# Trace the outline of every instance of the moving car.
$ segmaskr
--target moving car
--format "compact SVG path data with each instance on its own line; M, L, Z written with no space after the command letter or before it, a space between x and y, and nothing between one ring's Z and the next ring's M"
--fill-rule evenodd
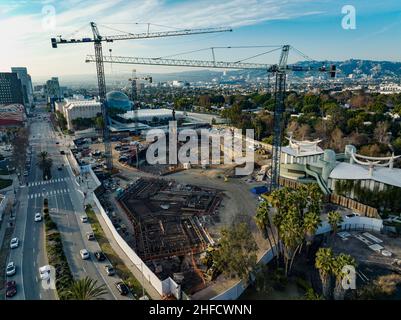
M13 276L16 272L16 267L14 263L15 262L10 262L7 264L6 271L6 275L9 276Z
M17 292L16 282L13 279L12 281L8 281L6 284L6 297L10 297L8 298L15 296Z
M11 249L18 248L19 244L19 242L18 238L12 238L10 243L10 247Z
M35 216L34 220L35 222L39 222L42 221L42 215L40 213L36 213Z
M65 151L63 150L61 150L60 153L61 155L65 155Z
M81 218L80 218L82 223L86 223L88 221L88 217L86 216L81 216Z
M51 270L50 267L50 265L46 265L39 268L39 275L41 280L45 280L49 279Z
M93 232L88 232L86 235L88 240L95 240L95 236Z
M122 282L118 282L115 284L117 289L121 295L125 295L124 296L129 294L129 290L127 286L128 285L126 285Z
M106 260L106 257L103 252L99 251L98 251L94 253L95 256L98 261L102 261Z
M89 259L90 257L89 252L85 249L81 249L80 251L80 255L83 260Z
M107 275L109 276L113 276L115 274L115 270L112 265L107 265L104 267Z

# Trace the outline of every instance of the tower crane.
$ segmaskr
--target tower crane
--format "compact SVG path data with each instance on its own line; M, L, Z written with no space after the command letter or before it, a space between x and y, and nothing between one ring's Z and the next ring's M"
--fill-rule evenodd
M270 187L270 192L279 186L280 167L281 145L284 126L283 119L283 115L285 110L285 106L284 102L286 89L286 78L287 72L308 72L312 71L328 73L330 78L334 78L336 73L336 66L331 64L328 68L324 65L318 68L310 66L292 65L287 64L290 49L291 45L282 45L281 50L280 59L278 64L268 64L239 62L232 62L216 61L213 53L213 60L193 60L177 59L157 58L129 57L115 56L111 58L104 56L102 62L107 63L132 64L145 65L156 65L169 66L192 67L231 69L243 69L264 70L269 74L274 74L275 78L274 97L275 95L274 116L273 140L272 157L272 163ZM86 62L96 62L96 57L91 55L87 55Z
M118 35L106 36L102 36L99 32L97 24L94 22L90 22L90 26L93 34L93 38L87 37L80 39L66 39L61 36L55 38L51 38L51 44L53 48L57 48L58 45L67 44L94 43L95 55L94 55L96 64L99 96L103 120L103 140L105 148L106 168L111 171L113 167L112 156L112 148L110 142L110 134L108 126L107 106L106 95L106 85L102 48L102 42L112 42L120 40L128 40L145 39L167 37L190 35L232 31L232 29L223 27L217 28L209 28L187 29L170 31L150 32L149 28L150 24L148 24L147 32L139 33L127 33Z

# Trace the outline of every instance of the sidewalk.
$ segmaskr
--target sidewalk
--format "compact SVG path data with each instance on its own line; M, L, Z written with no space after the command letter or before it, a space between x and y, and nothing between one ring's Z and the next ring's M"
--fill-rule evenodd
M13 212L15 217L16 209L16 202L15 204L16 195L14 195L14 186L17 193L19 192L19 183L17 178L16 175L9 175L7 176L1 176L1 177L14 180L13 184L10 186L1 190L1 193L5 196L6 206L4 209L6 211L8 201L12 201L13 204L14 202L13 208ZM5 214L7 213L3 212L0 214L2 215L2 219L0 219L0 248L2 247L6 230L10 221L10 214Z
M103 218L99 210L94 202L91 197L90 202L98 220L111 246L116 253L124 263L141 285L143 285L148 295L154 300L161 300L161 296L155 289L147 280L143 278L140 269L135 265L132 262L115 240L109 228Z

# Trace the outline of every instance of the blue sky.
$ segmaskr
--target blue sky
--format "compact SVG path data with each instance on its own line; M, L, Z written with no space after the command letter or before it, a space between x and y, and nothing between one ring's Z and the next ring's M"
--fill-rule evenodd
M366 0L219 0L48 0L0 0L0 30L2 30L2 50L0 50L0 71L9 71L11 66L27 66L35 81L35 76L57 76L79 74L92 74L95 66L84 63L85 55L94 52L91 44L62 46L58 49L52 49L50 45L50 37L58 35L78 37L91 36L89 21L98 22L100 32L105 35L116 34L115 29L133 32L142 32L146 25L132 23L151 23L159 25L152 27L152 31L167 30L171 28L190 28L224 26L232 26L235 32L163 39L134 41L120 41L104 47L106 53L110 47L116 55L155 57L215 46L290 44L317 60L342 60L354 58L401 61L401 0L370 1ZM217 51L217 60L236 61L268 49L232 49ZM340 11L344 5L353 5L356 10L356 30L344 30L341 26L343 15ZM171 68L136 66L139 72L168 72L184 70ZM258 62L274 63L278 60L276 55L268 55L252 60ZM202 52L181 57L185 58L210 59L210 52ZM128 71L135 66L114 66L112 72ZM298 55L291 54L289 59L293 62L301 59ZM55 10L55 19L49 19L49 12Z

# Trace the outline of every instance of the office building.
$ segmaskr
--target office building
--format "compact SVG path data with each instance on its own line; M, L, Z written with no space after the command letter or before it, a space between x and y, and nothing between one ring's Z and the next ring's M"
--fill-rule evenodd
M23 94L24 103L26 107L31 107L33 104L33 89L31 77L27 72L27 68L23 67L12 67L11 70L14 73L16 73L21 82Z
M71 131L73 128L73 120L80 118L84 119L91 118L95 118L99 114L101 114L101 103L95 100L71 99L63 99L65 100L60 102L56 101L55 104L55 110L61 112L64 116L67 121L67 128Z
M4 72L6 73L0 73L0 104L24 104L23 91L21 81L18 77L16 73L10 73Z
M49 101L60 100L62 97L60 88L59 81L57 77L52 77L51 79L46 82L46 91L47 97Z

